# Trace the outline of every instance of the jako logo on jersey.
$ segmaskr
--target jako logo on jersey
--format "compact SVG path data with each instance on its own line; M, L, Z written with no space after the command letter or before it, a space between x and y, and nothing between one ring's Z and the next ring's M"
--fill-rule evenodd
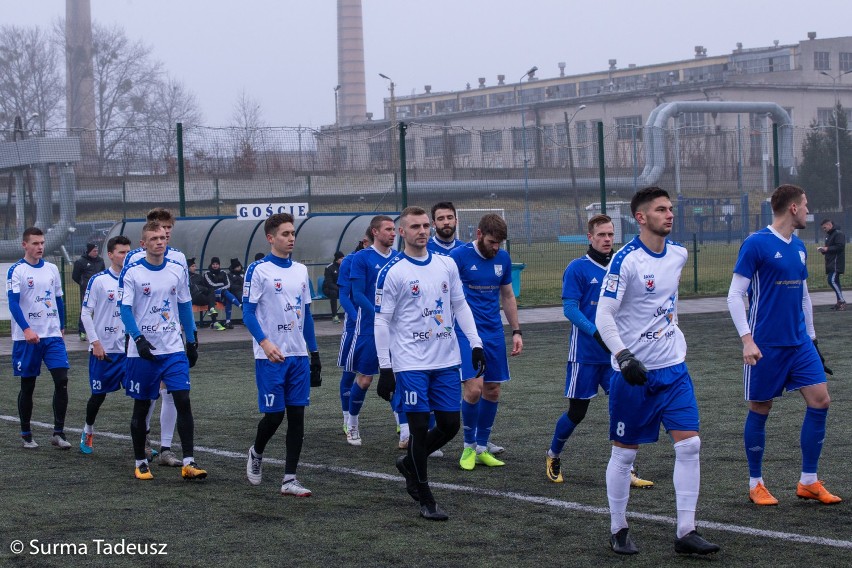
M503 266L501 265L494 265L494 271L496 276L501 277L503 274Z
M449 287L448 289L448 284L445 280L441 283L441 287L442 293L448 293Z
M34 281L33 277L27 277L27 285L29 288L33 288L34 286Z

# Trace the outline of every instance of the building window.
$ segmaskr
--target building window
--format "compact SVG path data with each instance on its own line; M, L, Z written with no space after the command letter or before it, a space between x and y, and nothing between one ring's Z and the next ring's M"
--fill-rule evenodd
M642 138L642 120L641 116L630 116L626 117L616 118L617 135L617 139L622 140L632 140L634 137L634 131L636 139L641 140Z
M814 69L818 71L826 70L830 70L830 53L823 51L815 51L814 54Z
M534 135L535 127L525 127L526 134L525 139L526 146L524 146L524 134L523 136L524 129L520 128L512 128L512 140L513 150L518 151L523 151L525 147L528 152L534 149Z
M485 109L487 105L487 100L486 95L479 95L475 96L465 97L461 98L462 110L467 111Z
M483 131L481 134L481 149L482 153L487 153L502 152L502 131L498 130L492 130L490 131Z
M817 126L822 127L834 127L834 108L819 108L817 112ZM852 117L852 109L844 109L843 110L846 115L847 124L849 124Z
M545 93L545 89L541 87L536 88L525 88L520 90L520 96L519 96L521 104L528 104L538 102L544 100Z
M429 103L417 103L416 108L417 116L430 116L433 114L433 110L432 103L428 102Z
M465 133L453 134L449 137L453 156L454 155L470 155L472 152L472 137L471 133L467 132Z
M852 52L841 52L839 55L839 72L845 72L852 71Z
M424 137L424 154L425 158L443 157L444 149L444 139L443 135Z
M412 116L412 105L403 105L396 107L396 116L395 114L397 120L406 119Z
M389 155L388 148L388 141L375 141L373 142L369 142L369 160L371 165L382 165L387 163Z
M587 167L591 165L591 158L592 146L589 142L589 124L592 122L580 121L575 121L575 140L572 140L572 146L576 147L578 161L577 165L580 167Z
M677 121L677 127L681 129L681 133L686 135L697 134L703 134L707 131L706 122L706 117L705 113L697 112L688 112L679 115Z
M514 104L514 94L511 92L500 92L500 93L489 94L489 107L493 108L497 107L508 106Z
M450 99L448 100L440 100L435 102L435 113L440 114L456 112L457 110L457 103L456 99Z
M331 153L334 167L342 167L347 164L348 155L348 151L347 146L343 145L339 146L335 146L331 147Z

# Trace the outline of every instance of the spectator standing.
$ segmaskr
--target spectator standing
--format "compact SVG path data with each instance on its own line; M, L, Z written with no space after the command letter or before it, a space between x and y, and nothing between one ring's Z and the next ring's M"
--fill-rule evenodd
M80 302L81 308L89 279L96 274L105 270L105 264L103 259L99 255L99 246L95 243L91 242L86 244L86 252L73 262L72 279L80 288ZM78 325L79 339L85 342L87 338L83 324L82 319L78 319Z
M845 248L846 240L845 236L838 228L831 219L824 219L821 224L821 227L826 234L824 246L817 249L820 253L824 255L825 267L828 283L835 293L837 298L837 303L831 309L841 311L846 311L846 303L841 290L840 281L840 276L845 270Z
M341 323L337 314L338 310L339 288L338 283L338 279L340 268L344 255L341 251L335 251L333 262L326 266L324 272L324 280L322 288L323 294L330 299L330 308L334 323Z

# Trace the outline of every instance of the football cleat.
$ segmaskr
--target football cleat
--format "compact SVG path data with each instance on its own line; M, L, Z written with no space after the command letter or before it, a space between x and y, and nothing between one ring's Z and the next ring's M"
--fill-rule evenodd
M822 481L818 481L812 484L805 485L800 482L797 484L796 496L802 499L810 499L817 500L824 504L835 504L843 501L840 497L832 494L823 486Z
M344 435L348 434L349 426L348 428L348 423L344 421L342 429Z
M433 501L425 504L421 504L420 516L427 520L434 521L445 521L449 518L446 512L442 509Z
M433 458L440 458L444 457L444 454L442 450L438 449L431 453L428 457Z
M773 506L778 505L778 501L768 490L763 483L759 483L753 488L749 490L749 500L759 506Z
M229 330L233 330L234 328L234 326L230 320L226 320L223 325L224 328Z
M347 443L353 446L359 447L362 445L362 441L358 427L350 426L346 434L347 438Z
M211 307L208 311L208 315L218 315L219 312L218 311L215 307Z
M182 466L182 461L170 450L166 450L161 452L158 459L158 463L161 465L175 467Z
M474 469L477 462L475 449L470 447L465 447L461 456L459 463L461 469L469 471Z
M503 453L505 450L505 448L501 446L494 444L489 441L487 444L487 451L493 455L497 455Z
M405 465L406 455L397 457L396 462L396 467L403 476L406 482L406 490L411 497L416 501L420 501L418 485L415 474Z
M285 496L306 497L310 497L313 493L308 489L306 488L295 478L289 481L282 482L280 493Z
M153 475L146 461L135 468L135 478L141 480L149 480L153 479Z
M33 440L32 435L27 435L22 437L22 447L25 449L35 449L40 446Z
M259 485L262 480L262 457L257 455L254 450L254 445L249 450L246 468L246 473L248 481L253 485Z
M207 472L204 470L199 468L195 462L191 462L188 464L183 466L181 472L182 478L186 480L204 480L207 476Z
M674 545L675 552L678 554L693 554L704 555L716 553L720 550L719 546L709 542L700 535L701 534L694 530L682 537L675 540Z
M80 444L79 448L82 454L93 454L93 433L87 433L84 431L81 435Z
M59 433L55 432L51 438L51 444L59 449L65 450L70 449L71 443L67 441L64 433Z
M561 472L561 461L559 457L551 457L546 454L546 474L548 479L555 483L563 483L564 479Z
M625 527L621 529L615 534L611 534L610 543L611 548L615 553L625 555L631 555L636 554L640 551L633 542L628 533L629 529Z
M637 474L635 470L631 470L630 479L630 486L637 488L649 489L654 486L654 482L640 478Z
M475 458L477 464L481 464L490 467L497 467L504 466L505 462L502 461L493 456L490 452L486 451L482 451L484 452L477 453Z
M221 323L217 322L213 322L210 326L211 329L218 331L223 331L226 329Z

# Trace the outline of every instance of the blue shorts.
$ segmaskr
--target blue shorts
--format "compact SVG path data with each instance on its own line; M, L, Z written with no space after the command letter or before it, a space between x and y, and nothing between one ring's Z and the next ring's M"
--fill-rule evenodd
M420 412L441 411L456 412L460 410L461 392L460 368L456 366L432 370L423 370L401 371L396 374L397 390L401 392L401 410L405 412Z
M23 340L14 341L12 353L13 375L21 377L37 377L40 373L42 360L49 369L69 368L68 356L63 338L59 337L40 338L38 344L30 344Z
M258 392L258 407L260 412L265 413L283 412L287 406L308 406L310 402L310 375L309 358L305 356L289 356L281 363L273 363L266 359L255 359L256 381Z
M351 349L354 337L354 331L344 329L341 337L337 365L338 367L342 368L346 371L353 372L351 368L352 358L352 354Z
M124 387L125 368L127 359L125 353L109 353L108 355L113 362L102 361L90 354L89 365L89 369L90 385L92 394L102 394L114 392Z
M590 399L596 396L600 387L605 393L609 392L611 375L615 372L609 364L578 363L569 361L567 364L566 375L565 397L575 399Z
M489 383L493 382L497 383L509 381L510 377L505 339L502 332L498 335L480 336L483 342L483 348L486 360L486 368L484 376L484 382ZM471 362L472 352L469 341L463 333L458 333L457 337L461 356L461 366L462 380L465 381L474 378L476 374Z
M379 370L379 366L374 335L368 335L358 334L353 338L353 342L351 350L351 369L345 369L362 375L371 376L378 374Z
M657 442L661 423L669 431L673 430L688 431L698 431L700 424L698 409L692 382L685 362L669 367L648 371L648 382L642 386L632 386L627 383L620 372L614 372L611 377L609 406L610 412L610 439L627 445Z
M185 351L162 355L155 355L156 361L149 361L140 357L127 357L125 364L125 390L127 395L138 400L155 400L159 397L160 381L164 383L168 392L185 391L190 390L190 380L188 360Z
M785 347L760 347L763 356L754 366L744 365L744 388L746 401L764 402L783 395L783 390L792 391L805 387L826 382L825 372L815 347L810 340L801 345Z

